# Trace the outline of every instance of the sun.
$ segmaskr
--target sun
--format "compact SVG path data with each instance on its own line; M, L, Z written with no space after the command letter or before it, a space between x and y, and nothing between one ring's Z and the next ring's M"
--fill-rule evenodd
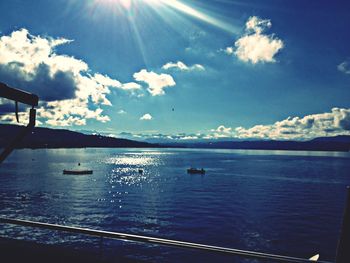
M138 0L132 1L134 0L96 0L94 1L98 4L110 6L120 6L128 10L132 7L133 2L137 1Z
M181 0L93 0L96 5L103 5L113 10L117 9L119 11L118 13L126 11L127 14L131 13L133 14L135 10L142 10L142 11L146 10L145 5L153 8L159 15L165 19L169 19L166 17L164 17L164 10L169 9L174 10L178 12L202 21L222 29L226 31L231 33L236 32L236 28L231 25L224 22L214 16L205 10L199 8L191 5Z
M120 1L120 3L124 8L129 9L130 9L132 4L132 0L118 0L119 3Z

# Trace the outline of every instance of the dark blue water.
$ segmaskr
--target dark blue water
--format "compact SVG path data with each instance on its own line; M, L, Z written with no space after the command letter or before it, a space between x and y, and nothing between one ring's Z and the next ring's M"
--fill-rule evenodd
M0 168L0 216L137 234L153 236L214 245L302 257L309 257L320 252L322 260L334 260L346 194L346 186L350 184L350 153L340 153L265 151L213 150L144 149L47 149L41 150L17 150ZM154 262L253 262L231 257L151 245L145 245L129 242L104 240L103 247L105 257L124 256ZM63 243L72 247L97 249L99 241L91 238L10 226L0 226L0 235L47 243ZM94 169L93 175L83 176L62 175L62 169L79 168L77 162L84 168ZM185 170L191 166L207 169L205 175L188 175ZM145 171L142 175L138 173L139 167Z

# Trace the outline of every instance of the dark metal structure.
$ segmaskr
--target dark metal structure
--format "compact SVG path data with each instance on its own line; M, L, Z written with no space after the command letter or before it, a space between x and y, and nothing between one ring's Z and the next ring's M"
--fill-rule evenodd
M259 259L266 262L266 260L276 262L292 262L297 263L316 262L312 260L288 256L251 251L215 246L189 242L138 235L123 233L105 231L60 225L24 220L5 218L0 218L0 223L28 227L71 233L87 235L101 238L101 245L104 238L138 242L155 244L160 245L176 247L184 249L184 248L215 253L220 253L235 256L246 257L254 259ZM335 263L350 263L350 242L350 187L348 187L348 191L346 205L344 212L343 224L336 257ZM333 263L326 261L316 261L320 263Z
M347 190L347 199L344 211L343 221L342 228L338 245L336 259L336 263L349 263L350 261L350 187L348 187Z
M34 107L38 106L39 99L38 96L18 89L12 88L3 83L0 82L0 97L6 98L15 102L16 119L19 120L18 115L18 103L22 103L28 105L32 107L29 113L29 122L26 127L24 127L20 133L16 135L14 139L8 144L0 155L0 165L4 161L22 139L30 132L31 132L35 125L36 114L36 110Z
M279 255L258 252L215 246L201 244L160 238L122 233L105 231L95 230L90 229L66 226L22 220L2 218L0 218L0 223L12 224L20 226L30 227L44 229L48 229L56 231L61 231L92 236L103 238L116 239L121 240L138 242L156 244L160 245L176 247L184 249L184 248L193 249L198 251L202 251L226 254L228 255L246 257L264 260L265 263L267 260L275 262L303 263L312 262L316 262L308 259ZM327 261L316 261L320 263L332 263Z

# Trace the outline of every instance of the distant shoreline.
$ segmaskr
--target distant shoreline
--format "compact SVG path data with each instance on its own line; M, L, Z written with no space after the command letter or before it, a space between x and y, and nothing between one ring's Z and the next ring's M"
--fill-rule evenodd
M33 150L48 149L186 149L209 150L238 150L267 151L285 151L296 152L300 151L311 152L340 152L345 153L350 152L349 150L324 149L323 150L317 149L295 149L273 148L222 148L206 147L202 147L178 146L156 145L157 146L135 147L111 147L97 146L75 147L19 147L15 148L18 150L27 149ZM4 147L0 147L0 152L3 148Z
M307 141L263 141L265 140L257 141L207 141L195 142L157 143L151 143L110 137L99 135L89 135L77 132L66 130L43 128L35 128L31 134L24 138L24 140L18 143L17 149L67 149L90 148L180 148L203 149L221 149L244 150L274 150L297 151L316 151L339 152L350 152L350 136L322 137ZM10 140L24 127L21 126L0 124L0 148L5 147Z

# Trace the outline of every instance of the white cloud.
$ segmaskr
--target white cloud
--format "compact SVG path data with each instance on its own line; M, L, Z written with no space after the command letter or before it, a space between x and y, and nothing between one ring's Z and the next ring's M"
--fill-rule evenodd
M245 62L250 62L254 64L261 62L275 62L274 56L283 46L283 42L278 39L274 39L268 36L255 33L257 34L247 35L241 38L235 42L236 49L235 54L239 59Z
M180 61L179 61L175 63L171 62L166 63L162 68L166 70L171 69L177 69L181 71L203 71L205 70L204 66L203 66L199 64L195 64L191 66L188 66L184 63Z
M144 114L141 118L140 116L140 120L144 120L149 121L147 120L151 120L154 118L148 113L146 114Z
M272 26L270 20L263 20L258 17L254 16L250 17L246 23L246 34L240 38L235 42L235 47L227 47L225 51L228 54L234 54L241 60L245 62L250 62L253 64L260 62L275 62L275 55L285 46L282 40L277 38L273 35L269 35L263 34L264 31Z
M135 138L143 140L147 140L166 141L176 141L195 140L202 139L206 136L203 134L198 133L196 134L192 134L194 133L188 134L184 133L176 134L167 134L155 133L158 131L150 131L152 132L147 132L135 134L133 133L125 132L118 134L119 137L131 139L135 139Z
M148 139L157 138L171 140L218 140L235 139L255 139L278 140L306 140L325 136L350 135L350 109L340 108L333 108L330 112L308 115L301 117L288 117L288 118L269 125L256 125L250 128L245 128L241 127L233 128L222 125L205 133L197 133L163 134L138 134L138 138Z
M226 134L230 134L232 132L232 128L226 127L224 125L220 125L216 130L218 132Z
M128 82L130 83L125 83L119 88L121 89L128 92L128 94L134 96L139 97L143 97L145 92L144 91L142 88L143 87L139 84L134 82Z
M278 139L311 139L317 137L343 135L350 135L350 109L333 108L331 112L308 115L303 117L290 117L284 120L275 123L271 125L257 125L248 129L241 127L235 128L235 136L242 138Z
M0 115L0 122L4 122L12 124L18 124L17 121L15 114L16 113L11 113L13 114L6 114ZM23 123L27 124L29 121L29 111L28 113L24 112L19 112L18 114L19 120L22 124ZM36 125L41 125L42 123L41 121L37 119L36 121Z
M73 99L71 100L54 101L46 103L46 107L40 107L37 111L37 115L39 119L41 118L46 120L46 124L53 126L70 126L75 125L79 126L86 125L86 119L94 119L103 123L110 121L110 118L106 115L102 114L103 110L100 108L93 110L89 109L86 101L79 99Z
M102 85L112 87L119 88L123 85L117 80L111 79L111 78L105 75L104 75L97 73L95 73L93 78L96 82Z
M205 139L211 139L226 138L233 137L233 133L232 128L228 127L223 126L225 125L221 125L215 129L210 130L210 133L206 135Z
M134 82L128 82L130 83L126 83L122 84L121 89L126 90L132 91L135 90L139 90L143 87L139 84Z
M288 117L288 118L270 125L256 125L250 128L245 128L241 127L235 128L228 127L221 125L216 128L206 132L192 133L164 134L152 132L134 134L132 133L125 133L119 134L120 137L129 138L135 138L143 140L168 141L172 141L213 140L253 139L276 140L309 140L317 137L343 135L350 135L350 109L338 108L333 108L330 112L308 115L301 117ZM142 117L146 119L152 118L146 114Z
M121 109L116 113L122 115L127 114L127 112L125 110Z
M176 139L180 140L197 140L199 139L198 136L194 136L189 135L187 136L183 136ZM170 136L166 137L169 139L174 139Z
M338 70L346 74L350 74L350 63L349 61L345 61L343 62L340 64L339 64L337 68L338 68Z
M233 47L228 47L223 51L227 54L230 55L234 53L234 51Z
M113 79L108 76L97 73L91 75L88 64L81 60L67 55L57 54L56 49L57 46L70 43L72 40L61 38L56 39L49 37L36 36L32 35L25 29L21 29L11 33L9 36L0 36L0 79L8 85L23 89L36 94L39 96L41 103L38 109L38 120L48 125L57 126L85 125L88 119L93 119L101 122L105 122L110 120L108 116L104 115L101 106L111 106L112 104L107 97L110 93L112 88L129 91L141 88L137 83L131 84L132 83L122 84L117 80ZM3 115L2 120L11 120L13 115Z
M0 64L5 65L9 65L12 63L20 63L20 65L16 64L11 64L17 68L20 74L26 79L30 79L35 76L35 72L39 65L45 61L53 67L53 69L50 73L52 76L55 72L54 71L61 68L60 63L63 59L66 62L74 62L64 64L65 70L70 69L76 73L82 70L86 70L87 66L84 62L74 59L72 60L68 57L60 57L52 56L52 50L57 46L71 42L71 40L63 39L57 39L36 37L29 34L28 30L22 29L13 32L10 36L2 36L0 39Z
M172 76L167 74L158 74L154 72L148 72L147 70L143 69L139 72L136 73L135 72L133 76L136 81L139 81L144 82L148 84L148 89L147 89L152 96L158 96L163 95L165 94L164 89L167 87L175 86L176 84Z
M256 16L251 16L246 23L246 30L248 31L252 31L259 34L263 32L266 28L270 28L272 25L270 20L268 19L260 19L260 18Z

